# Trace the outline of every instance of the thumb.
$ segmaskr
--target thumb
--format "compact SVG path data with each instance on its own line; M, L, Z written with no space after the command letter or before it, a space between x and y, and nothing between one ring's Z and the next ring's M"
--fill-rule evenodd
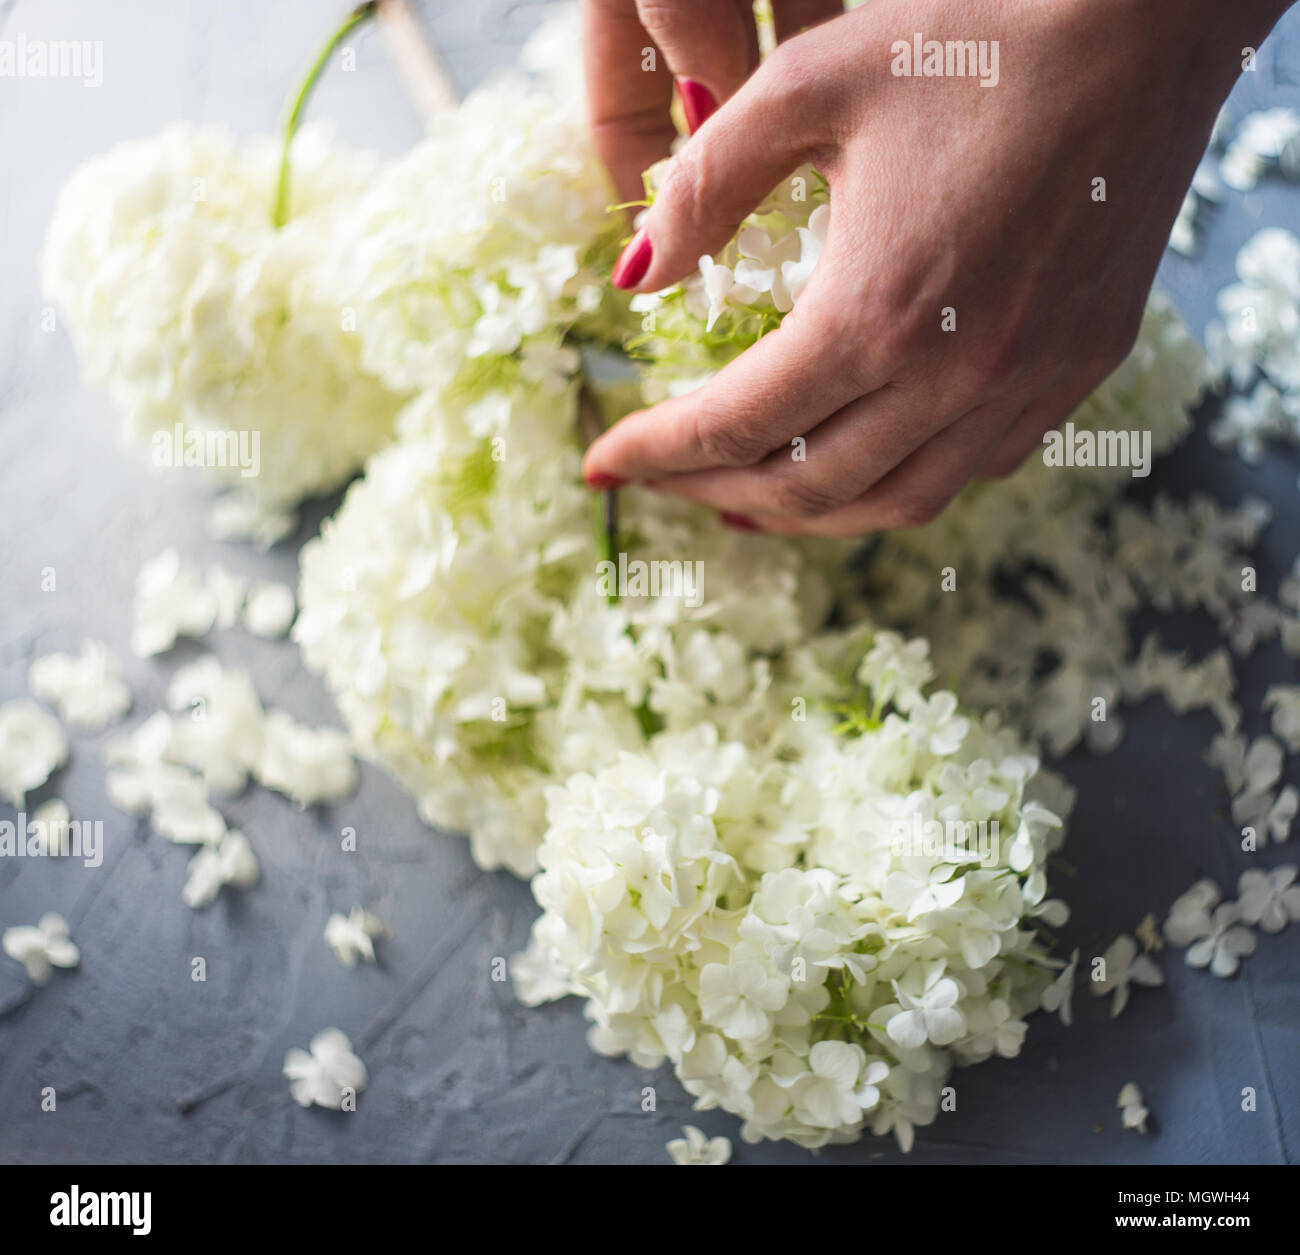
M832 148L831 135L818 130L818 118L825 118L822 85L815 68L797 55L803 38L781 46L670 160L645 219L613 269L612 282L623 290L655 291L676 282L695 269L702 254L716 252L730 240L742 220L798 165Z

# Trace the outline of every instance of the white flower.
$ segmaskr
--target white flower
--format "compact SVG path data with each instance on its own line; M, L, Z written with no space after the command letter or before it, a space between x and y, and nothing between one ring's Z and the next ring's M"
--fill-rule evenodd
M187 877L182 896L187 906L197 909L212 905L224 886L245 890L256 884L260 874L259 864L245 836L240 832L231 830L224 833L215 842L203 845L190 861Z
M1273 685L1266 691L1263 706L1265 710L1272 709L1272 728L1274 733L1286 746L1291 753L1300 752L1300 685Z
M205 578L206 586L212 594L215 605L214 625L218 628L229 629L238 623L243 611L248 585L248 581L242 577L229 572L218 563L208 567Z
M248 541L264 551L291 534L297 526L297 514L292 510L268 504L254 494L236 491L221 496L214 503L208 515L208 531L214 539L229 541ZM233 621L223 626L233 626Z
M29 686L36 697L55 706L64 721L79 732L96 732L122 717L131 706L131 693L123 678L120 664L104 644L86 639L80 656L53 654L37 659L29 670Z
M68 925L62 916L53 911L43 915L36 926L13 926L6 929L0 942L5 953L23 964L30 980L38 987L48 983L54 967L69 968L77 966L80 956L78 949L70 939Z
M707 301L708 315L706 330L712 330L718 319L730 303L746 304L759 294L755 290L740 282L729 267L716 263L707 255L699 258L699 268L704 296Z
M358 776L346 734L334 728L313 728L300 724L282 711L273 710L267 713L263 726L263 741L253 770L262 786L284 793L301 807L340 800L356 788Z
M1058 1011L1061 1023L1067 1027L1072 1026L1072 997L1079 956L1077 949L1072 952L1070 960L1062 969L1055 981L1044 990L1042 998L1042 1008L1050 1013Z
M1258 940L1250 929L1239 923L1242 914L1236 904L1224 903L1215 908L1210 918L1207 934L1190 946L1185 955L1185 961L1189 966L1208 969L1221 978L1231 977L1238 969L1240 959L1254 953Z
M796 228L800 249L798 260L787 260L781 264L781 275L789 295L791 305L797 301L808 283L825 247L830 221L830 205L821 205L810 215L807 227Z
M1221 893L1216 883L1208 879L1202 879L1196 883L1173 903L1163 927L1164 936L1172 945L1183 948L1210 932L1210 913L1220 900Z
M1128 934L1121 934L1110 945L1101 957L1102 963L1101 976L1092 980L1091 989L1094 996L1102 996L1112 992L1111 1018L1116 1018L1127 1005L1131 983L1153 988L1164 984L1164 974L1148 954L1139 954L1136 941Z
M179 636L203 636L213 625L217 610L216 598L203 582L197 568L181 561L176 549L167 549L142 567L137 577L131 642L133 652L142 658L170 650Z
M224 131L177 124L150 138L119 145L76 169L60 192L46 238L41 267L43 292L69 328L87 379L106 388L123 413L124 429L136 442L147 445L155 468L201 466L208 479L257 501L267 517L302 498L338 487L390 435L399 400L360 369L360 343L349 326L340 267L357 252L357 201L375 181L374 162L332 143L326 129L308 125L292 145L292 219L276 230L271 214L279 162L278 138L238 144Z
M1142 1094L1136 1083L1130 1082L1121 1087L1116 1106L1122 1109L1122 1123L1124 1128L1131 1129L1143 1134L1147 1133L1146 1122L1150 1114L1144 1103Z
M183 764L202 774L204 788L229 797L241 793L256 765L263 741L264 715L260 700L247 673L239 669L224 667L215 656L207 655L177 669L167 690L167 704L177 714L165 733L161 726L156 734L161 744L160 754L167 762Z
M918 991L910 991L895 981L894 989L901 1008L887 1020L886 1031L893 1040L906 1049L916 1049L928 1041L940 1046L952 1043L966 1031L966 1020L956 1005L962 993L955 980L942 976L942 966L935 966L927 972Z
M66 858L71 852L71 814L67 806L61 799L53 798L37 807L28 820L28 828L31 841L29 848L42 855Z
M1289 922L1300 920L1300 886L1294 886L1298 870L1294 865L1284 865L1267 872L1257 869L1244 871L1239 879L1237 904L1241 919L1247 924L1258 926L1268 933L1277 933L1283 930Z
M282 1072L290 1081L291 1093L300 1106L307 1107L314 1104L335 1110L343 1109L346 1102L368 1086L368 1076L364 1064L354 1053L349 1038L338 1028L330 1028L318 1033L310 1042L310 1052L296 1048L288 1050Z
M17 698L0 705L0 796L16 807L22 808L27 793L39 787L66 761L69 747L66 735L58 721L29 699Z
M257 583L249 591L243 611L243 622L249 632L259 637L276 638L284 636L292 625L296 611L294 596L290 587L280 581Z
M756 1039L766 1035L771 1025L771 1013L778 1010L786 1003L787 984L755 959L731 964L708 964L700 973L700 1009L703 1020L738 1040Z
M729 1163L732 1153L732 1143L724 1136L709 1138L695 1125L683 1125L684 1137L671 1140L667 1143L667 1150L674 1164L681 1166L720 1166Z
M375 939L389 935L384 925L374 916L360 907L354 907L348 916L336 913L331 915L327 921L324 934L325 940L343 965L348 968L354 968L359 958L371 964L376 961L373 943Z

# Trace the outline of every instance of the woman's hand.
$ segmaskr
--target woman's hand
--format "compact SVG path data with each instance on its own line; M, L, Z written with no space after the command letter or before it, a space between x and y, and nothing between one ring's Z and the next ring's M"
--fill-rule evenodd
M789 39L746 78L756 54L736 0L647 3L588 0L587 35L595 135L626 195L632 174L661 156L669 137L667 73L608 77L609 59L639 55L648 29L675 70L724 101L674 157L649 213L614 272L618 285L647 293L677 282L732 237L741 219L797 166L811 161L831 183L831 224L826 250L798 304L781 325L694 392L625 418L589 448L583 469L594 487L629 480L706 503L768 530L839 536L922 524L934 518L973 475L1007 475L1111 372L1134 343L1151 280L1220 105L1242 67L1243 49L1256 47L1286 5L1277 0L877 0ZM895 44L922 41L987 41L983 76L905 76ZM785 5L801 25L825 13L825 5ZM796 436L807 440L799 460L791 455Z

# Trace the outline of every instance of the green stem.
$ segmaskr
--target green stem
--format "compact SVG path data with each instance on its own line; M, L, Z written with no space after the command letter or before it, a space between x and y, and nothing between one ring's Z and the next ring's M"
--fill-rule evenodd
M287 114L284 125L282 151L272 219L276 229L284 226L289 216L290 155L291 145L311 94L333 53L351 32L375 14L379 7L380 0L368 0L352 10L344 21L327 40L300 86Z

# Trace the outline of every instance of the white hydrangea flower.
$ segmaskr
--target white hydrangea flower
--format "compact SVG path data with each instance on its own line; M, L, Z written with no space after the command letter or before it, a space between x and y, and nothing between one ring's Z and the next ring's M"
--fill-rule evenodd
M200 775L167 760L175 734L175 722L164 712L157 712L132 732L109 740L104 747L106 792L112 804L132 815L148 817L155 832L179 844L207 845L219 841L226 831L225 820L210 802L207 786Z
M17 698L0 705L0 798L21 809L27 793L38 788L50 778L51 774L66 762L69 748L67 737L59 722L29 699Z
M1297 868L1292 865L1283 865L1268 871L1253 869L1243 872L1239 880L1237 905L1240 917L1244 923L1257 926L1271 934L1279 933L1291 922L1300 921L1300 886L1296 886Z
M1272 711L1272 730L1291 753L1300 752L1300 685L1271 685L1265 694L1263 708Z
M1129 934L1121 934L1108 947L1102 956L1103 968L1100 978L1094 977L1091 983L1091 990L1094 996L1103 996L1113 992L1111 1018L1117 1017L1127 1005L1131 984L1157 988L1164 983L1164 974L1147 953L1139 954L1137 942Z
M723 1136L708 1138L697 1126L683 1125L684 1137L671 1140L667 1143L667 1150L675 1165L682 1166L720 1166L729 1163L732 1155L732 1146L730 1140Z
M45 986L50 979L54 968L70 968L78 965L80 958L79 950L71 940L66 920L56 912L46 912L35 926L13 926L6 929L0 942L5 954L23 964L29 978L36 986Z
M245 578L229 572L218 563L208 567L205 578L205 584L213 596L215 607L214 625L218 628L227 629L234 627L239 621L243 611L249 582Z
M1170 944L1183 949L1210 931L1210 913L1220 900L1221 892L1217 884L1210 879L1202 879L1196 883L1173 903L1163 926L1163 934Z
M167 704L177 714L169 726L169 734L160 755L168 762L187 766L201 774L205 788L220 795L234 797L243 791L262 751L265 714L249 675L241 669L224 667L216 657L208 654L176 670L167 692Z
M866 630L815 640L814 653L831 675L826 710L806 722L797 748L723 741L709 724L652 737L645 747L546 790L547 828L532 889L543 910L527 955L513 961L522 996L534 1004L566 989L586 997L592 1048L652 1067L668 1059L701 1109L717 1105L741 1117L745 1139L788 1138L809 1148L856 1137L868 1126L910 1145L915 1127L934 1120L944 1079L953 1063L1019 1053L1027 1014L1040 1006L1053 974L1024 918L1044 900L1043 868L1061 821L1024 794L1038 765L997 722L969 719L962 738L934 738L931 698L921 688L925 651ZM911 816L960 818L962 850L974 863L954 878L950 851L907 845ZM1021 872L1008 865L1010 842L990 843L980 861L974 828L991 820L1027 833ZM848 705L833 698L854 674L868 678ZM953 880L961 882L916 913L915 899ZM925 733L911 736L899 704L921 714ZM1021 815L1032 805L1038 818L1021 825ZM855 705L863 718L840 720Z
M1270 168L1280 167L1291 178L1300 172L1300 112L1283 107L1249 113L1241 122L1220 163L1220 172L1225 183L1236 191L1250 191Z
M296 612L296 606L292 588L279 581L257 583L249 590L243 612L243 622L248 631L257 636L272 639L284 636L291 628Z
M38 806L28 819L30 843L29 848L42 855L66 858L71 852L71 813L65 802L57 798L52 798Z
M197 910L215 902L222 888L228 886L241 890L253 887L260 877L260 866L245 836L240 832L232 830L224 833L215 843L203 845L190 861L186 882L182 895L187 906Z
M619 220L606 211L614 196L591 144L581 93L573 91L573 68L562 90L515 75L473 92L457 109L432 118L429 136L402 158L383 168L351 214L355 237L344 267L342 303L355 307L363 364L396 391L421 390L438 396L452 387L478 395L571 374L577 362L562 337L576 323L596 335L608 334L610 315L625 300L604 282L618 251Z
M710 719L741 740L798 735L768 691L776 684L808 698L816 690L794 687L793 651L826 615L843 549L733 532L696 506L630 490L620 495L628 563L662 563L682 577L700 572L703 596L691 598L683 582L654 596L627 595L611 605L596 578L601 556L574 432L575 396L499 394L486 430L475 407L417 400L401 421L411 429L403 443L375 457L320 539L303 548L300 613L293 632L309 667L324 672L360 752L388 767L416 797L424 821L468 833L479 864L532 873L543 827L544 790L551 781L644 747L649 728L686 729ZM498 438L507 452L498 462L491 451Z
M359 958L369 963L376 963L374 940L389 935L388 929L373 915L360 907L354 907L347 916L337 913L331 915L327 921L324 934L325 940L341 963L348 968L354 968Z
M213 503L208 516L209 534L216 540L249 542L259 549L266 550L293 533L298 524L297 513L291 509L267 504L254 494L236 491L224 494Z
M1235 974L1238 969L1240 959L1254 953L1258 940L1251 930L1239 922L1241 918L1240 908L1234 903L1223 903L1215 908L1209 919L1206 934L1191 944L1184 957L1187 965L1198 968L1209 968L1216 976L1227 978Z
M265 717L261 744L253 770L260 784L284 794L301 807L340 800L356 789L358 776L347 735L332 727L313 728L299 723L283 711L271 710Z
M154 466L202 465L207 476L255 501L272 516L306 496L327 492L345 481L369 454L389 439L400 400L365 372L338 270L356 249L357 199L375 182L375 161L335 145L324 127L305 126L292 144L293 218L279 230L271 222L281 146L270 138L239 145L224 131L177 124L148 139L124 143L79 167L60 191L41 260L43 292L70 328L87 378L105 387L123 412L127 435L150 446Z
M1055 981L1044 990L1042 1000L1042 1008L1049 1013L1058 1013L1061 1023L1068 1028L1072 1025L1072 998L1079 956L1079 952L1076 948L1072 953L1069 962L1064 965Z
M313 1104L335 1110L343 1110L348 1101L368 1085L368 1074L362 1061L355 1055L349 1038L338 1028L330 1028L318 1033L309 1044L309 1052L295 1047L286 1053L283 1074L289 1079L292 1096L300 1106L308 1107Z
M197 567L183 562L175 549L167 549L142 567L137 577L131 642L133 653L142 658L171 650L179 636L202 636L212 628L217 612L217 603L212 591L204 584Z
M1150 1114L1146 1106L1140 1089L1136 1083L1130 1081L1122 1087L1118 1095L1116 1106L1121 1109L1122 1126L1126 1129L1131 1129L1144 1134L1148 1132L1146 1122Z
M1256 392L1249 403L1260 416L1254 422L1267 425L1264 435L1283 435L1292 442L1300 438L1300 294L1300 238L1283 228L1265 228L1252 237L1239 252L1236 265L1239 282L1221 289L1217 298L1220 319L1207 328L1206 343L1211 361L1239 387L1245 388L1259 373L1276 388L1276 392ZM1238 406L1226 420L1232 427L1244 421L1246 413Z
M29 669L28 684L36 698L55 706L65 723L80 732L96 732L121 718L131 708L131 693L123 677L120 664L105 644L92 640L85 640L80 655L52 654L37 659Z

